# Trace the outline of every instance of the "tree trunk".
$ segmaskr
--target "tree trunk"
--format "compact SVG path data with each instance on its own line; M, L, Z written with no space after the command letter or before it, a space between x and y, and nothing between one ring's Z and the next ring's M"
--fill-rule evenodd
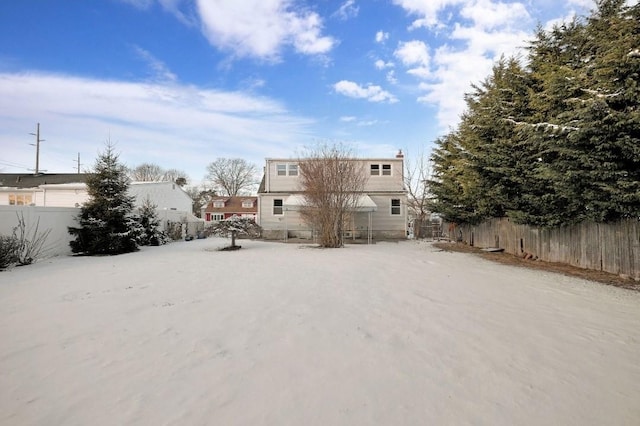
M231 247L235 247L236 245L236 233L237 232L233 231L231 233L231 238L232 242L231 243Z

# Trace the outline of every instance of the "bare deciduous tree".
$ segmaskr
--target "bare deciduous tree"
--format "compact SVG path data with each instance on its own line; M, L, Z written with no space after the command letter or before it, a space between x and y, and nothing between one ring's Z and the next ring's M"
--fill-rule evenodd
M150 163L144 163L128 170L128 174L131 180L139 182L176 182L178 185L183 186L188 183L188 177L185 172L177 169L170 169L166 170L158 165Z
M306 153L299 161L300 180L301 188L305 197L305 205L300 211L302 218L319 232L320 246L333 248L342 246L342 236L345 223L349 221L353 213L358 207L358 203L368 177L366 171L364 163L356 159L347 148L341 145L321 145Z
M428 180L431 179L431 169L429 159L421 152L417 158L413 161L407 159L405 173L405 185L407 190L408 206L411 212L414 216L414 234L415 238L423 238L423 227L427 220L429 215L429 191Z
M201 217L201 211L202 207L206 206L208 202L212 200L216 195L215 191L205 189L203 186L188 186L184 188L186 193L191 197L192 201L192 213L197 217Z
M211 184L213 190L220 194L228 196L236 196L242 194L255 192L257 181L256 175L257 173L257 167L243 159L238 159L218 158L207 166L207 173L206 178Z
M187 174L183 171L176 169L169 169L164 172L163 176L161 181L174 182L181 187L188 184L189 180Z
M155 164L149 163L143 163L129 170L129 174L130 178L134 181L143 182L157 182L161 181L164 174L164 170L159 166Z

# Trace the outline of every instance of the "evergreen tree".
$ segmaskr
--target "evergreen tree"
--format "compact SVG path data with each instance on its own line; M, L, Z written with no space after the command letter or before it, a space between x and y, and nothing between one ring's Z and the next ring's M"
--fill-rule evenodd
M472 168L468 166L468 158L460 143L457 132L452 132L436 140L436 147L433 152L431 158L433 165L433 178L428 183L433 198L429 206L432 211L440 214L444 220L456 223L479 223L483 218L478 211L477 201L478 187L478 177Z
M467 108L459 128L439 141L432 157L436 174L432 187L435 197L434 210L455 221L473 221L506 215L521 223L547 227L571 224L587 220L606 222L637 216L640 209L640 49L638 43L640 32L640 5L627 6L625 0L600 0L591 16L557 26L549 31L539 29L529 51L528 66L523 69L513 60L497 62L491 75L466 96Z
M160 220L157 214L157 205L153 204L148 197L138 209L138 219L142 229L138 241L139 245L146 245L157 246L165 244L169 241L169 237L160 228Z
M531 154L526 143L521 143L518 131L519 124L529 119L530 113L528 105L528 76L515 58L501 58L493 67L492 74L479 85L474 85L471 93L466 96L467 108L458 130L460 142L468 157L467 167L471 167L477 176L477 206L478 214L483 217L500 217L517 207L523 187L527 185L523 179L526 170L529 166Z
M93 172L86 181L88 193L90 197L89 201L82 206L80 213L76 219L80 226L68 228L70 234L75 236L75 240L71 241L70 245L73 252L89 255L106 254L110 255L131 252L137 250L137 242L140 232L140 226L133 216L134 198L127 194L129 183L126 167L120 163L112 145L108 144L106 150L97 159Z

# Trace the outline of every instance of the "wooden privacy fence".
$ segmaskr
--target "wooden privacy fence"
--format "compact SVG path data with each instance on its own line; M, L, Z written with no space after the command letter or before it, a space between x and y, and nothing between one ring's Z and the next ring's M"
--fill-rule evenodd
M461 240L478 247L498 247L513 255L523 255L527 252L543 261L565 263L583 268L603 271L627 276L640 281L640 221L635 218L607 224L587 222L572 226L553 228L540 228L516 224L506 218L487 220L479 225L465 225L445 224L444 231L451 240Z

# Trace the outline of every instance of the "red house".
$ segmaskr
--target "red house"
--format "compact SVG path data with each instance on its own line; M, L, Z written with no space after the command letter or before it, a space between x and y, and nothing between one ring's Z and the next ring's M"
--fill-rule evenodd
M203 208L201 217L207 222L217 222L234 216L249 217L256 221L257 215L257 196L236 196L234 197L219 197L215 198L211 201Z

